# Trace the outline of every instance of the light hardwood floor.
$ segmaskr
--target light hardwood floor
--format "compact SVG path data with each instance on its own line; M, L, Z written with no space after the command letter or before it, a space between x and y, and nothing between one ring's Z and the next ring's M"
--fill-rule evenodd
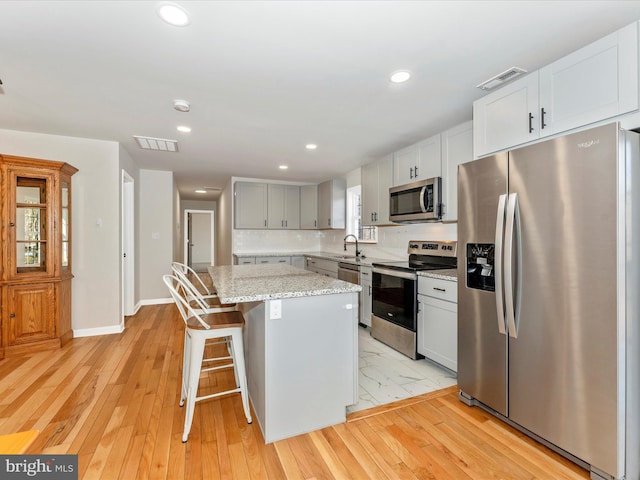
M238 394L198 403L188 443L181 443L184 410L178 407L183 326L174 305L144 306L137 315L128 318L123 334L74 339L64 349L0 360L0 434L35 429L42 431L27 453L74 453L79 455L79 478L90 479L334 479L547 479L588 479L588 473L480 410L467 407L457 400L455 387L350 415L349 422L265 446L257 422L247 425ZM234 380L230 370L203 378L203 389L223 388Z

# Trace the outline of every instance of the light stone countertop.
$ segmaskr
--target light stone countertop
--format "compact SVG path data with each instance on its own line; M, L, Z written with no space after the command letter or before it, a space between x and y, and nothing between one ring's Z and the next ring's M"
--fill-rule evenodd
M418 275L428 277L439 279L448 280L457 282L458 278L457 269L442 269L444 270L426 271L418 272Z
M287 265L274 264L251 265L230 265L209 267L208 271L217 290L219 298L222 303L236 303L321 295L326 295L361 291L362 287L357 285Z

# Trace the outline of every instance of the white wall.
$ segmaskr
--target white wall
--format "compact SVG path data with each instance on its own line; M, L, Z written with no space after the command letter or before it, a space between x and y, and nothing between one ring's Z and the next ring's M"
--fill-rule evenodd
M233 179L230 180L222 191L217 203L216 222L216 240L215 251L216 255L215 262L216 265L230 265L234 262L232 261L233 247L233 215L232 211L233 207Z
M0 153L67 162L80 170L72 178L72 266L74 277L72 284L72 327L75 335L118 331L121 317L119 252L120 246L119 179L119 145L113 142L7 130L0 130Z
M155 303L170 298L169 293L162 280L162 275L170 273L170 265L174 258L174 240L175 222L174 207L175 203L173 173L166 171L140 170L140 208L141 214L139 220L140 270L139 274L140 294L140 304L147 304Z

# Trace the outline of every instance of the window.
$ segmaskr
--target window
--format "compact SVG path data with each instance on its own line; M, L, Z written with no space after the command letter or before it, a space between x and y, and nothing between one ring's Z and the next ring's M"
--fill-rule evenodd
M377 227L373 226L363 226L361 220L361 212L362 208L361 201L361 186L358 185L347 189L347 207L346 216L347 214L346 231L347 235L351 234L356 236L359 241L369 243L377 243Z

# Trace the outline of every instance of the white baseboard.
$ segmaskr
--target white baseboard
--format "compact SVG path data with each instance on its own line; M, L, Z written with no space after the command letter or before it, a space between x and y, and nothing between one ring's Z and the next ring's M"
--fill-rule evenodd
M174 299L170 297L168 298L152 299L140 300L136 306L136 314L137 312L141 306L149 305L153 305L164 304L173 303Z
M113 334L118 334L124 332L124 324L112 326L82 329L73 329L73 338L87 337L94 336Z
M85 337L103 335L123 333L124 329L124 320L122 320L119 325L84 329L73 329L73 338ZM147 305L156 305L173 303L174 299L170 298L140 300L135 306L133 315L137 314L141 307Z

